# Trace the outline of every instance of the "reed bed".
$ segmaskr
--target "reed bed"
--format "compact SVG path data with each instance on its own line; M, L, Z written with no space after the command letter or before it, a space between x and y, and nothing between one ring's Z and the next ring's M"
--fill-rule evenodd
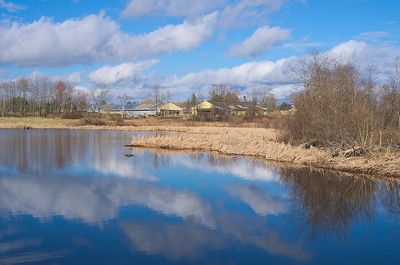
M400 177L400 156L395 154L385 155L381 153L370 154L363 157L333 157L330 151L312 147L307 149L279 142L280 135L279 131L271 129L253 128L205 127L176 127L172 128L157 128L160 130L186 132L178 135L172 135L141 137L134 138L131 143L131 146L139 147L175 150L183 150L212 151L227 155L234 155L260 157L269 161L282 162L300 165L312 166L318 168L338 170L340 171L375 175L380 176Z

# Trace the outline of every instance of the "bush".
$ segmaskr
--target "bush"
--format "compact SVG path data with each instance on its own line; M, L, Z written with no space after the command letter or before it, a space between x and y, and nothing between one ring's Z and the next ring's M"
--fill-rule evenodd
M377 144L381 145L391 141L387 137L395 140L396 136L386 132L398 127L400 108L399 104L389 102L400 102L399 83L393 82L385 85L393 89L382 89L375 84L373 70L362 72L348 64L342 64L320 55L313 55L310 61L304 63L301 74L304 84L304 90L294 96L295 113L288 121L287 134L292 142L306 142L316 139L323 145L345 147L352 147L356 146L371 147ZM390 96L384 95L390 92Z
M103 126L107 124L106 121L98 118L85 118L80 120L81 125L88 125Z
M116 126L124 126L124 118L123 120L122 116L118 115L120 116L113 118L113 122L114 121Z
M82 112L66 112L68 113L64 113L61 118L66 119L82 119L83 117L84 116Z

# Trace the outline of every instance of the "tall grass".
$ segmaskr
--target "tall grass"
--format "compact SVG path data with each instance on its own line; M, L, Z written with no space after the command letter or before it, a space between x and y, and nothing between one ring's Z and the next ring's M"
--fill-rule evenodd
M391 154L387 155L380 153L372 153L364 157L353 157L349 158L339 157L333 157L329 150L316 148L305 149L301 147L283 143L278 141L280 137L279 131L271 129L245 128L185 127L182 128L183 134L146 137L138 137L133 139L130 145L138 147L180 150L215 151L227 155L236 155L260 157L270 161L284 162L301 165L313 166L318 168L333 169L348 172L371 174L382 176L400 177L400 155Z

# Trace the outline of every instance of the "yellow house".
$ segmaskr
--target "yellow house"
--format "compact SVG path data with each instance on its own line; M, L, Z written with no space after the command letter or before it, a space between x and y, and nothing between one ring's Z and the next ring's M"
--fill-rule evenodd
M203 102L193 107L191 110L193 116L203 115L210 115L216 117L223 115L226 116L230 116L230 115L242 117L245 116L248 110L255 107L257 113L264 116L267 110L259 104L254 105L250 102L238 102L234 104L227 104L223 102L203 101Z
M204 101L193 107L192 108L192 114L193 116L197 116L199 110L208 110L210 111L217 107L215 105L208 101Z
M160 113L162 117L177 117L182 115L183 111L183 109L176 105L172 103L168 103L160 107Z

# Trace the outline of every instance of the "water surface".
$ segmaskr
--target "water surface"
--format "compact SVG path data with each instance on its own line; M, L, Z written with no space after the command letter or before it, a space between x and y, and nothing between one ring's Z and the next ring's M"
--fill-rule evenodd
M0 129L0 264L36 263L41 264L400 264L399 216L400 212L400 184L395 181L379 181L361 177L342 176L329 172L279 167L246 158L223 157L205 153L177 153L125 148L132 137L151 133L104 131Z

